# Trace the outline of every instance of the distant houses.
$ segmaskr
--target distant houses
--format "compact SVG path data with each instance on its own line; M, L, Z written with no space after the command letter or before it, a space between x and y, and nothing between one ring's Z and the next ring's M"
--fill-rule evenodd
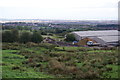
M31 30L39 30L39 27L32 27Z
M73 33L75 37L78 42L79 43L75 43L75 44L80 45L97 45L106 46L110 45L114 46L118 45L119 38L118 37L120 36L119 31L115 30L104 30L102 31L82 31L72 32L72 35Z

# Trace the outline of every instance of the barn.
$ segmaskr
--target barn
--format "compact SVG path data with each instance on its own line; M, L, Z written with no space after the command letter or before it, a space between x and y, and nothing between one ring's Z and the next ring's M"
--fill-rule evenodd
M117 37L120 37L119 31L117 30L103 30L99 31L82 31L72 32L72 35L73 33L77 41L80 41L76 44L83 45L91 45L89 44L96 45L118 45L119 38Z

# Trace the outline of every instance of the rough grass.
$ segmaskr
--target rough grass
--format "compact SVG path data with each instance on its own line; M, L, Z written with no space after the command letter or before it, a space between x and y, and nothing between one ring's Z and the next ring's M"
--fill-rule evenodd
M51 78L55 77L59 78L63 77L67 77L74 78L72 77L79 78L92 78L96 77L107 78L118 78L118 74L117 69L118 65L117 64L117 59L118 55L116 50L110 50L98 49L94 50L93 48L83 47L56 47L52 50L50 52L48 47L48 49L43 46L43 47L38 45L33 47L29 47L25 45L19 45L23 48L16 50L10 50L12 49L7 50L3 50L3 63L2 61L3 67L3 78ZM51 66L53 67L50 67L50 63L52 59L52 63ZM46 45L45 43L44 45ZM24 65L23 63L24 61ZM56 66L58 67L55 67Z
M24 57L24 56L19 55L15 54L12 54L12 52L18 52L15 50L3 50L3 57L2 55L3 59L3 62L1 63L5 64L1 67L3 68L2 71L3 71L2 75L3 73L2 77L5 78L53 78L53 76L45 74L41 72L36 72L33 68L25 67L26 66L22 65L22 62L26 60ZM18 69L14 69L16 70L11 69L14 67L21 67Z
M105 66L108 68L112 68L112 70L108 72L104 72L103 75L104 76L107 78L119 78L118 71L120 70L117 68L120 68L120 66L114 65L109 65Z

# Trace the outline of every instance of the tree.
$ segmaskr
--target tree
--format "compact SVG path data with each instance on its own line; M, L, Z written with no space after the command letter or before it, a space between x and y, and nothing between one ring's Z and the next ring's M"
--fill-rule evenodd
M74 35L72 34L68 34L67 33L66 38L65 40L68 41L75 41L76 40Z
M16 28L19 30L23 30L23 26L17 26Z
M39 43L43 40L43 38L40 33L37 32L33 32L32 39L31 37L32 42Z
M4 31L6 32L2 32L2 42L13 42L13 40L12 37L13 39L12 32L10 31Z
M18 30L14 29L12 29L11 32L12 32L12 36L13 42L17 42L19 37L19 33Z
M62 29L55 28L57 29L55 29L56 33L56 34L64 32Z
M30 32L23 32L20 37L20 42L23 43L31 42L31 36Z
M47 35L47 32L43 31L42 30L41 35Z

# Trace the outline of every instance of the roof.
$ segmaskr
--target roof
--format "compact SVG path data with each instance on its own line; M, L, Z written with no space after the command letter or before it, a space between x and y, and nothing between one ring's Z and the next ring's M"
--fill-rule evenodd
M75 34L76 38L79 38L80 41L81 36L83 38L88 37L98 42L103 44L107 42L107 43L110 42L117 42L118 41L118 37L120 37L120 32L116 30L105 30L101 31L83 31L73 32L71 33Z
M89 37L92 39L97 42L101 44L105 44L107 43L103 40L97 37Z
M78 35L79 35L83 37L87 36L88 38L89 36L92 37L98 36L96 37L101 36L114 36L119 34L120 32L116 30L105 30L101 31L83 31L71 32Z
M118 36L109 36L105 37L107 36L103 36L101 37L97 37L107 42L117 42L118 40Z

